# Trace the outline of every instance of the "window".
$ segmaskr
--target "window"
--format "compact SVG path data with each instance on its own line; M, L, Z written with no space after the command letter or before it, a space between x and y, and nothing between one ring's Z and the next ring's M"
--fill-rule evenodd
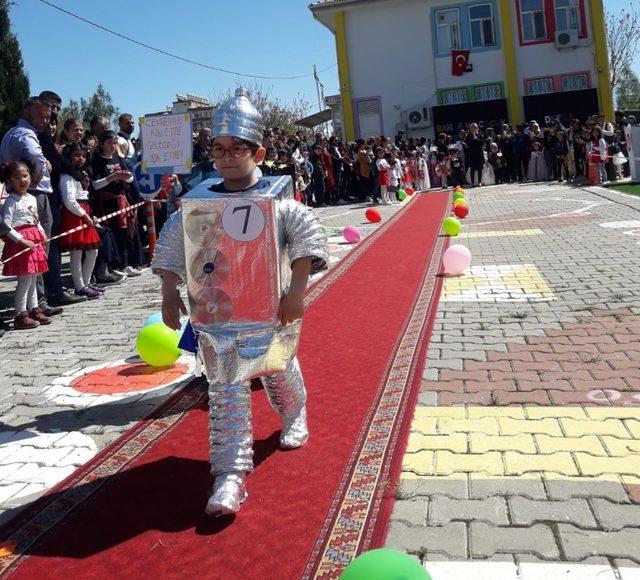
M437 45L438 53L443 54L448 52L453 49L457 49L461 48L460 33L460 21L458 9L450 9L448 10L439 10L435 13L437 34Z
M475 87L475 101L485 101L498 99L502 99L502 92L500 84L494 84L490 85L486 85L480 86Z
M456 89L443 90L441 94L442 104L447 105L460 104L468 102L467 93L466 88L462 88Z
M588 73L577 73L579 74L568 75L562 76L562 91L568 91L581 90L589 88L589 80Z
M495 46L495 37L492 10L491 4L479 4L481 5L469 6L469 13L472 47L476 48L489 47Z
M550 77L543 78L531 79L526 80L526 95L537 95L551 93L553 92L553 79L554 78Z
M568 32L572 31L579 32L579 15L577 3L577 0L555 0L555 8L556 30L560 32Z
M364 99L356 101L356 105L359 133L359 137L365 139L374 136L379 136L382 132L380 110L380 103L377 97L369 99Z
M547 36L543 0L520 0L523 41L528 42L547 39Z

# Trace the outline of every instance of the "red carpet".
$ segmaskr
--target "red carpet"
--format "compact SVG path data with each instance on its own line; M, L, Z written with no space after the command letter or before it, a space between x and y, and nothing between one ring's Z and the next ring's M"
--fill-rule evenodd
M417 396L441 281L437 276L441 253L447 240L437 235L449 203L449 193L421 194L309 290L299 355L309 394L310 443L298 450L286 452L278 450L278 420L260 389L253 392L256 470L248 480L249 498L236 518L208 519L203 512L209 487L206 399L203 381L195 382L25 512L2 533L1 540L18 542L17 554L0 559L0 570L14 578L141 578L290 579L304 577L334 578L357 553L383 544L415 400Z

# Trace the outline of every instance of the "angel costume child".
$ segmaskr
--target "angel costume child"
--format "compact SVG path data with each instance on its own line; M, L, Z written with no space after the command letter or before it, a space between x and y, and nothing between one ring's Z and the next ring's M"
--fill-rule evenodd
M224 179L204 182L181 198L181 207L167 221L159 238L151 269L162 278L163 320L170 327L178 330L180 311L187 313L177 290L179 284L186 283L189 298L191 334L197 339L197 353L209 384L211 473L215 479L205 512L210 515L236 514L246 497L246 475L253 470L253 435L251 413L251 379L260 378L270 403L282 420L280 448L293 449L304 445L308 438L306 418L306 391L296 353L303 311L303 298L309 275L326 268L328 258L324 230L311 209L293 200L293 185L289 176L257 177L254 169L264 158L262 118L250 101L247 92L241 88L215 111L211 151L217 169Z

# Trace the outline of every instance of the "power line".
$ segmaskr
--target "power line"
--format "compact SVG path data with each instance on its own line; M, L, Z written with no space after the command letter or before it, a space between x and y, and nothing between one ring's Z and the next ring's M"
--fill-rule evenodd
M193 65L223 73L251 78L269 80L288 80L299 79L309 77L314 75L314 73L292 76L270 76L246 74L213 66L180 56L150 45L91 21L46 0L40 0L40 2L74 18L103 31L140 46L161 54ZM324 72L336 66L336 63L322 69L317 72Z

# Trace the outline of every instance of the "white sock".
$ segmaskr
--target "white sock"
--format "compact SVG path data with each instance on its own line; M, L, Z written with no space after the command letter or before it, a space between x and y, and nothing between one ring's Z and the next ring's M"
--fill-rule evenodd
M92 249L90 250L85 250L85 255L84 260L82 264L82 277L85 287L91 283L91 278L97 257L98 253L98 249Z
M83 278L82 267L82 258L83 250L70 250L70 263L71 275L73 280L74 286L76 291L82 290L85 286Z

